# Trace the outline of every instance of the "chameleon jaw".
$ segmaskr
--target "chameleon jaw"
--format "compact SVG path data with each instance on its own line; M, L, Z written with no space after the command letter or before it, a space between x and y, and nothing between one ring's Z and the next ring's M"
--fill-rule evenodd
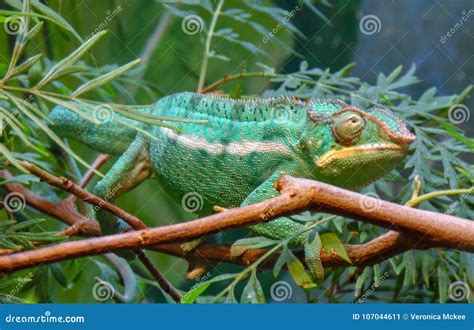
M395 165L397 161L404 158L408 149L408 145L401 145L388 142L390 143L380 143L368 145L347 147L339 150L330 150L324 154L315 161L315 164L321 174L330 177L343 177L353 172L355 166L366 167L376 163L382 165L384 162L386 166Z

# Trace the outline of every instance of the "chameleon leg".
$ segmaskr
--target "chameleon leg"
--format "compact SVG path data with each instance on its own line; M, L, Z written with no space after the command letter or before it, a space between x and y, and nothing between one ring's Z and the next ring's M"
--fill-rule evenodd
M309 231L302 233L305 227L303 224L294 221L287 217L280 217L270 221L250 226L250 231L257 234L273 239L280 240L292 237L289 242L289 244L297 246L304 246L305 254L305 261L314 279L315 279L319 282L321 279L322 266L319 257L319 251L315 251L313 246L309 239L311 232ZM278 195L278 191L272 185L280 178L280 173L276 172L251 193L243 202L242 206L253 204L274 197ZM239 251L246 251L244 249Z
M274 239L284 239L296 235L304 230L304 225L294 221L287 217L280 217L271 221L250 226L250 231L263 236ZM241 206L245 206L269 199L278 195L278 191L272 186L280 177L280 172L276 172L252 192L243 202ZM300 235L299 235L290 240L290 244L297 245L303 245L309 234L305 233Z
M152 169L148 154L148 140L142 135L138 134L136 138L122 155L116 162L102 180L98 182L94 189L94 194L112 203L118 196L132 189L152 174ZM131 228L122 220L117 219L111 214L105 210L99 209L96 215L101 227L102 234L107 235L125 231Z

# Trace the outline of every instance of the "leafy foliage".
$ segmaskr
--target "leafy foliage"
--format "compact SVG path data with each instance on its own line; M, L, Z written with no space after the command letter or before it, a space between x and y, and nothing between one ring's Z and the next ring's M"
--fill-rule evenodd
M469 193L459 194L459 189L472 187L474 179L473 166L465 162L466 155L473 153L474 140L448 119L448 111L471 95L472 85L455 95L440 96L432 87L416 98L404 93L405 88L419 82L413 66L404 71L401 66L387 74L380 73L375 83L371 84L351 75L353 63L335 72L320 68L312 68L303 60L297 72L282 73L263 59L256 71L248 71L243 64L239 74L227 76L224 67L232 57L231 49L236 46L267 59L269 55L264 45L241 36L230 24L237 22L254 30L258 36L290 53L296 53L278 34L268 39L271 29L260 23L259 17L270 19L278 26L289 13L281 8L252 1L244 1L245 10L233 2L185 1L164 3L164 8L181 19L194 14L203 20L202 56L197 89L211 92L221 87L230 97L248 97L255 93L266 97L283 95L304 99L316 97L337 98L362 108L377 106L388 107L410 125L417 137L407 160L388 175L367 187L362 191L375 193L392 202L403 204L412 199L413 181L418 177L421 181L421 194L442 190L448 192L422 202L421 208L451 214L470 219L474 218L474 199ZM137 93L130 92L130 85L135 84L153 100L160 95L156 86L148 81L131 79L142 73L137 59L123 65L97 66L90 50L104 41L106 32L100 32L86 40L58 13L38 0L26 1L8 0L12 10L0 10L0 18L19 16L24 28L17 34L9 64L0 68L0 119L5 125L2 129L0 152L4 156L3 168L14 166L21 169L18 160L28 160L50 170L55 169L57 144L64 152L67 165L60 170L79 179L80 173L76 161L88 166L86 161L48 128L46 114L53 105L61 105L94 122L89 110L106 108L133 119L161 125L166 118L146 118L136 111L136 105L115 104L119 94L131 104L137 104ZM352 267L322 270L318 252L308 261L309 269L296 257L294 247L288 245L289 239L277 241L261 237L247 237L234 242L232 253L241 254L247 248L266 248L268 252L252 265L236 271L229 269L201 281L184 294L183 303L205 302L260 303L272 300L267 284L279 278L292 278L293 289L305 293L308 302L328 301L341 302L356 300L375 283L379 283L377 291L366 300L392 302L445 302L449 300L447 291L449 283L458 280L474 284L472 254L436 249L425 251L411 251L376 265L364 268ZM353 244L364 243L381 234L381 229L340 217L305 212L292 218L305 224L305 231L311 231L313 239L304 248L336 254L350 262L343 243ZM87 273L77 260L46 267L15 294L34 288L36 301L50 301L56 298L47 288L58 285L65 290L89 283L91 273L118 283L118 271L97 257ZM0 247L13 250L34 248L34 243L49 244L65 238L57 235L58 229L32 230L40 223L48 227L46 222L30 219L30 212L12 214L17 220L0 221ZM27 52L27 46L46 25L51 23L78 43L76 49L62 59L54 61L41 54ZM166 297L137 265L132 265L142 292L137 301L168 301ZM36 178L16 171L13 179L5 180L0 184L18 182L29 186L37 193L56 201L64 197L55 190L36 183ZM239 81L255 77L269 79L271 86L262 93L244 89ZM223 80L208 85L207 76L211 64L222 71ZM301 5L310 9L318 19L330 22L319 8L309 1L302 1ZM18 284L15 278L0 284L0 291L8 295ZM295 37L304 38L303 33L289 20L284 25ZM279 253L272 271L261 271L260 266ZM228 81L238 82L234 89L226 90ZM325 0L317 4L330 7Z
M13 220L0 222L0 247L17 251L22 248L29 249L35 249L33 243L49 243L61 241L66 238L63 236L59 236L54 232L49 232L45 231L35 232L31 231L30 229L40 224L45 219L34 219L26 221L18 222Z

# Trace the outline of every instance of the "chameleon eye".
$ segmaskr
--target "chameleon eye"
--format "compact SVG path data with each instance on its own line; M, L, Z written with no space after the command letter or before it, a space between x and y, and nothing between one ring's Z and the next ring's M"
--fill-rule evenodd
M339 143L343 145L351 145L359 139L361 135L363 129L365 125L365 121L359 114L355 113L349 113L344 113L335 119L332 126L332 130L335 140Z

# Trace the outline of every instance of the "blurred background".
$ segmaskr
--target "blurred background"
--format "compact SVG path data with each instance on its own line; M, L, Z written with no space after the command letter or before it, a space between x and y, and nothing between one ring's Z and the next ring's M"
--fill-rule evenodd
M229 26L244 40L249 40L269 54L265 55L223 40L215 44L216 51L229 56L225 62L215 58L210 59L205 85L241 71L261 71L260 62L282 73L298 71L301 61L306 60L310 66L336 71L352 62L357 63L351 74L369 82L375 82L380 72L389 73L401 64L406 70L414 63L421 83L406 88L405 92L415 97L434 85L442 95L458 93L473 82L474 72L473 40L474 36L474 13L469 14L473 7L472 0L417 0L386 0L330 1L330 6L316 2L269 0L264 4L276 6L294 13L290 21L299 32L292 31L289 25L278 31L279 42L267 42L250 26L226 17L221 18L218 25ZM48 0L47 4L59 12L76 30L83 39L87 39L99 30L109 30L108 34L92 51L97 64L124 64L138 58L143 60L143 69L133 73L128 90L115 96L115 102L146 104L154 102L161 96L184 91L196 91L201 63L205 33L184 33L183 18L172 13L166 1L134 0L72 0L68 1ZM194 218L166 196L155 181L150 180L117 201L120 206L142 219L150 226L159 226ZM34 51L43 53L53 60L59 60L77 48L79 42L52 24L46 23L44 30L32 46ZM79 279L81 285L67 288L44 284L45 297L53 295L56 302L93 302L90 291L79 288L94 286L94 276L84 276ZM187 266L184 261L155 253L153 257L168 278L180 288L191 287L193 283L182 278ZM268 79L256 78L229 83L222 87L226 92L238 90L247 95L259 94L272 85ZM256 21L271 30L276 22L268 15L252 9L235 0L227 0L225 6L242 9ZM14 36L0 33L0 64L6 66L14 41ZM77 267L79 273L99 274L102 268L90 257L78 261L82 267ZM376 16L375 31L364 31L360 20L368 15ZM141 281L142 289L147 291L151 300L163 300L162 293ZM96 155L84 148L78 147L85 159L92 161ZM305 301L304 291L295 291L291 301ZM199 15L207 25L210 21L210 13L199 8ZM230 272L234 267L222 264L215 272ZM472 119L462 124L472 137ZM149 92L135 86L135 81L151 86ZM173 7L186 12L187 7L175 0ZM474 104L471 98L464 104L471 110ZM1 10L8 7L6 3L0 3ZM46 187L36 189L44 189L44 196L49 195ZM459 26L460 18L469 17ZM54 287L55 293L47 292Z

